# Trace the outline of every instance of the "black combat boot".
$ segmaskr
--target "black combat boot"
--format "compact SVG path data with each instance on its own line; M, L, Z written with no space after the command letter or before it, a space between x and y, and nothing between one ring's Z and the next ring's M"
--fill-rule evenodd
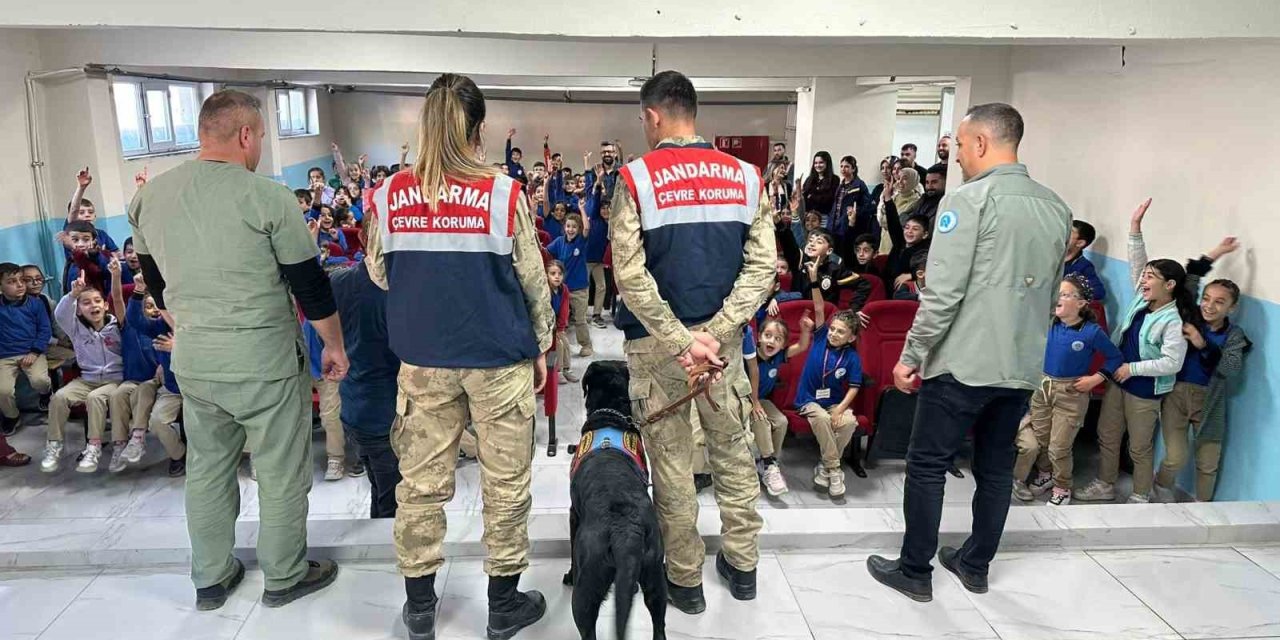
M543 617L546 611L546 601L542 594L535 590L520 593L517 589L520 575L511 576L490 576L488 585L489 617L487 632L489 640L508 640L522 629L535 623Z
M406 577L405 584L407 599L402 611L402 617L407 629L410 640L436 640L435 625L439 604L439 600L434 589L434 583L435 573L427 576L414 578Z

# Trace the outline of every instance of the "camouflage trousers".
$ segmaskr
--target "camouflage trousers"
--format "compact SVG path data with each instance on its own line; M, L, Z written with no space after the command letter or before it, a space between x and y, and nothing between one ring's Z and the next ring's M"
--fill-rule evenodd
M696 412L704 434L717 504L720 508L723 551L730 565L747 572L755 568L759 559L758 536L763 521L757 510L759 488L753 457L749 448L747 422L750 410L750 384L744 371L740 337L723 345L719 356L728 364L723 379L710 389L721 410L716 412L703 395L696 398ZM668 579L678 586L692 587L701 584L705 547L697 528L698 505L693 479L691 458L694 447L690 412L682 411L642 429L652 472L654 497L667 557ZM687 376L675 359L652 338L627 341L625 346L630 372L630 392L634 417L639 421L687 393Z
M398 379L397 418L391 434L392 445L398 457L402 479L398 487L394 536L400 572L407 577L420 577L436 573L443 563L443 544L446 533L445 505L453 498L459 449L469 417L475 427L481 478L484 531L482 539L489 553L483 569L491 576L519 575L527 568L529 547L527 524L531 504L530 487L535 399L533 392L533 364L528 361L493 369L449 369L418 367L403 363Z

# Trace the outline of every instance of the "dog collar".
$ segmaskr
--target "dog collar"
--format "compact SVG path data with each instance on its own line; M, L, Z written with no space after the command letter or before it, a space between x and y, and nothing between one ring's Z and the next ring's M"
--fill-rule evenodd
M604 414L616 417L628 424L635 425L636 423L633 417L611 408L602 408L592 411L587 417L589 420L591 416L598 414Z
M631 460L636 471L647 484L649 479L648 465L642 439L638 432L614 427L603 427L583 433L569 471L571 478L576 472L581 462L590 455L600 450L611 449L621 452Z

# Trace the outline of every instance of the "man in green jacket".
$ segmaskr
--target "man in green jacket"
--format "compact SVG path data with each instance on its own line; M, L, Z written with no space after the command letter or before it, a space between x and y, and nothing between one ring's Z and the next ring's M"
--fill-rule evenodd
M1030 395L1042 376L1045 343L1062 273L1062 258L1073 221L1069 208L1054 192L1032 180L1016 154L1024 129L1021 115L1009 105L995 103L972 107L958 129L955 145L965 184L941 201L929 258L927 287L921 290L919 309L894 375L895 387L910 394L919 386L919 397L907 463L904 509L906 529L899 561L871 555L866 564L875 579L920 602L932 599L931 574L942 511L946 470L969 430L974 436L973 473L978 488L973 499L973 534L959 550L943 546L937 556L975 594L987 591L987 569L998 547L1010 504L1016 433Z

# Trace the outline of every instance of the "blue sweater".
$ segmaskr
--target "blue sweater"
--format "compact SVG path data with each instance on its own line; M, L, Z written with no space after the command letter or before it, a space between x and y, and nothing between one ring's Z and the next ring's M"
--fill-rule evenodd
M1088 375L1095 353L1102 353L1106 359L1102 372L1109 378L1124 362L1123 355L1096 322L1083 322L1075 327L1071 327L1056 319L1050 329L1046 346L1044 370L1045 375L1056 378L1075 378Z
M397 379L401 363L389 346L386 311L387 292L374 284L364 263L358 263L354 268L338 271L330 277L342 327L345 347L350 363L347 377L340 383L341 419L344 424L363 433L381 435L389 433L395 418L395 405L398 392Z
M6 298L0 298L0 358L24 356L30 353L44 354L48 348L52 333L52 326L46 306L41 298L32 296L25 296L19 300L11 301Z
M508 169L508 176L513 179L522 182L524 181L525 171L521 164L513 160L512 155L513 146L510 138L506 140L505 154L505 158Z
M126 304L125 323L121 333L124 381L143 382L155 378L158 361L152 342L154 337L168 332L168 326L162 318L153 319L147 318L143 310L143 295L134 294Z
M609 241L609 230L608 221L600 216L601 203L599 197L593 193L588 199L585 207L591 226L587 241L586 260L590 263L597 263L602 262L605 251Z
M1090 260L1082 255L1065 264L1064 272L1064 276L1073 275L1077 274L1083 277L1088 283L1094 294L1094 300L1099 301L1103 301L1106 297L1107 292L1104 284L1098 275L1095 267Z
M546 248L550 254L565 265L565 283L571 292L586 289L589 285L589 278L586 266L587 240L579 235L570 242L565 235L558 237Z

